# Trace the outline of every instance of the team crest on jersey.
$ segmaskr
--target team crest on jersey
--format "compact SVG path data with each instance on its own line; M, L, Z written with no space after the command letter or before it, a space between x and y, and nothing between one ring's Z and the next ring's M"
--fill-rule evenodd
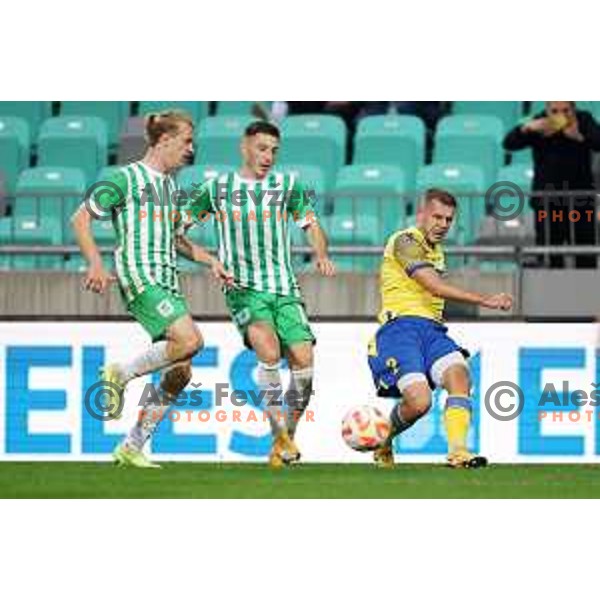
M250 322L251 315L249 308L245 308L240 311L234 314L233 317L234 322L240 327L243 327Z
M391 357L387 359L386 364L387 367L392 373L397 374L399 370L397 359L393 357Z
M164 317L167 318L171 316L175 310L173 305L169 299L165 299L157 304L156 309L159 314Z

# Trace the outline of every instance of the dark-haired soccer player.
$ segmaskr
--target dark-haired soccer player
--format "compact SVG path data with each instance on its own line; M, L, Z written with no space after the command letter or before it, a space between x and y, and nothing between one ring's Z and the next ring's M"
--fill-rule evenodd
M272 401L266 404L274 440L269 461L274 468L298 460L300 455L294 439L298 422L312 395L313 375L313 346L315 338L308 321L303 300L291 263L289 227L299 226L306 232L316 257L316 267L320 274L332 277L335 267L328 257L326 237L318 221L309 191L304 188L294 175L273 170L280 143L280 133L277 127L265 121L257 121L247 126L241 142L242 165L239 171L222 174L206 183L188 207L196 218L205 211L216 213L219 244L219 258L233 277L234 287L226 291L226 302L233 319L247 346L255 351L258 359L258 383ZM282 400L280 365L282 356L286 356L291 371L292 393L287 393L280 409L275 411L275 405ZM279 418L287 404L285 420Z
M447 462L449 466L477 468L487 465L487 459L468 452L467 439L472 409L470 376L466 358L468 354L449 337L442 321L445 299L474 304L493 309L508 310L512 307L512 296L503 293L487 296L461 289L443 280L446 272L444 251L441 244L451 227L457 208L455 197L443 190L431 189L426 192L418 212L416 226L395 233L387 240L381 270L381 311L379 315L380 327L369 347L369 362L378 396L401 398L391 413L392 431L385 445L374 453L375 463L387 467L394 465L392 440L410 427L431 409L432 389L442 386L448 393L445 410L445 421L449 446Z

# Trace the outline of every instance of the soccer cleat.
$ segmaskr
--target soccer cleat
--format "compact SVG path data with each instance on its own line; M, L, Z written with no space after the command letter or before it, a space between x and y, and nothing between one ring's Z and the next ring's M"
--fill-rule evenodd
M301 455L294 441L292 441L286 431L282 431L274 438L269 460L269 465L274 468L280 468L288 464L299 461Z
M380 468L393 468L395 463L394 461L394 457L392 448L390 444L386 444L378 448L374 452L374 461L376 466Z
M160 465L151 462L144 454L141 450L137 450L133 448L129 448L123 445L119 445L113 452L113 456L115 463L119 466L141 468L161 468Z
M125 385L125 383L116 365L106 365L100 372L100 380L109 384L107 387L107 391L118 392L119 396L116 400L111 392L111 401L107 409L107 416L109 420L117 420L121 418L122 414Z
M452 468L461 468L474 469L487 467L488 463L487 458L464 451L457 451L448 455L447 460L447 465Z

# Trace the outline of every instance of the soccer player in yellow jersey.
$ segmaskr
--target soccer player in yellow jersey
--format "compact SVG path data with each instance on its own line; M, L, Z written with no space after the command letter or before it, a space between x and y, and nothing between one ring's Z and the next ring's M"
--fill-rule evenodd
M447 462L449 466L474 468L486 466L488 461L467 451L466 442L471 416L470 377L466 359L469 354L450 338L443 323L444 300L465 302L493 309L508 310L512 307L512 296L504 293L487 296L461 289L445 281L445 258L441 243L451 227L457 208L456 198L444 190L430 189L425 194L418 212L416 226L395 233L387 240L381 270L381 298L382 308L379 318L380 326L369 348L369 364L379 396L401 398L391 413L392 430L386 444L375 452L375 462L381 466L394 465L392 446L393 438L409 428L430 409L433 389L443 387L448 393L445 410L445 422L449 446Z

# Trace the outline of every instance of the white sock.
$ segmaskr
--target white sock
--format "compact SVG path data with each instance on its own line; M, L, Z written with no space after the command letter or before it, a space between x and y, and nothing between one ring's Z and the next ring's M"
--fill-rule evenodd
M168 393L164 390L160 389L158 393L158 403L156 393L146 399L140 409L136 423L131 429L124 442L125 446L141 451L148 440L152 437L166 413L169 407L169 403L174 399L173 395Z
M298 393L293 396L300 396L298 399L286 398L286 405L287 409L286 416L286 424L291 437L294 436L300 419L304 413L310 400L313 390L313 367L307 367L307 368L291 371L291 380L289 390L293 390Z
M279 363L272 365L268 365L263 363L259 363L257 377L260 390L266 392L264 400L264 409L268 416L273 436L277 436L284 428L284 421L280 418L284 410L282 394L282 387L279 367Z
M153 344L147 351L133 359L130 363L118 365L122 375L126 383L135 378L161 369L171 364L172 360L167 355L167 341L160 341Z

